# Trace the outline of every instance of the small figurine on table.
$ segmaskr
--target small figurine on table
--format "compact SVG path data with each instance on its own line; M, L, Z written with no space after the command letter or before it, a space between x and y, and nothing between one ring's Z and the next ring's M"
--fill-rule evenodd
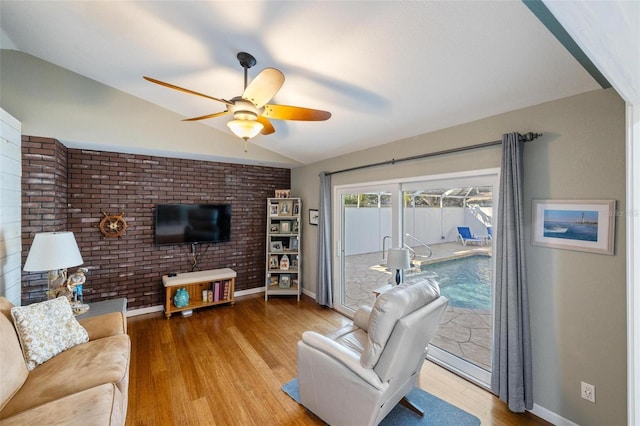
M76 315L86 312L90 308L88 304L83 303L83 285L86 280L86 274L89 270L86 268L79 268L75 273L69 276L67 282L67 286L73 288L74 301L71 303L73 310Z

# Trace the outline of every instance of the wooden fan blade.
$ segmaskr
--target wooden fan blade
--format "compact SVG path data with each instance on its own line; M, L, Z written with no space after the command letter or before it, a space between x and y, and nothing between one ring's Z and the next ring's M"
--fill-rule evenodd
M197 92L177 86L146 76L143 76L144 79L153 83L166 87L186 93L195 95L199 96L216 101L224 103L228 105L232 105L233 103L229 101L223 99L217 98Z
M272 124L267 118L263 116L260 116L256 119L264 126L260 134L267 135L271 134L275 132L275 130Z
M282 86L284 83L285 78L282 72L274 68L266 68L257 75L246 88L242 96L242 98L250 101L255 104L257 108L260 108L272 99Z
M184 119L181 121L197 121L206 119L213 118L231 113L227 110L222 112L210 114L202 116Z
M269 104L265 106L263 115L268 118L283 120L314 121L323 121L328 119L332 116L330 112L319 110L294 106L278 105Z

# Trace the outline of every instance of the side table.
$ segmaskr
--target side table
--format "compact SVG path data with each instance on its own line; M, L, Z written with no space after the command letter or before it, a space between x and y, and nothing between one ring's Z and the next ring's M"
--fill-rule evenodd
M114 312L121 312L126 314L127 310L127 298L116 298L118 299L113 299L89 303L90 309L86 312L76 316L76 319L82 319L96 316Z

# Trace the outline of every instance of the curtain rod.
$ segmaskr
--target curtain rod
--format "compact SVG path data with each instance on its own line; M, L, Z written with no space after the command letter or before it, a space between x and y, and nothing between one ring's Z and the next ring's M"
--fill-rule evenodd
M368 164L330 172L324 173L329 176L335 174L336 174L378 166L393 164L436 156L455 153L470 150L488 147L502 144L502 140L492 141L468 146L455 148L428 153L396 159L387 160L381 162ZM530 132L519 136L520 140L524 142L530 142L543 135L540 133L536 133Z

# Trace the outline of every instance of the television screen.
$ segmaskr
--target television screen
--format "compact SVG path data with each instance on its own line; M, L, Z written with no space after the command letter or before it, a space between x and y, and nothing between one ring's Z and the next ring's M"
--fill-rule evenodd
M231 229L231 205L227 204L163 204L156 206L155 227L156 244L160 245L169 244L198 243L212 243L229 241Z

